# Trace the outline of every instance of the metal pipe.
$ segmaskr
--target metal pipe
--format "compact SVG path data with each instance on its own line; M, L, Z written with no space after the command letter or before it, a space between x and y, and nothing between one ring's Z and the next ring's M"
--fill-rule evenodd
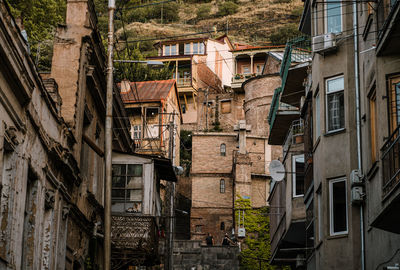
M358 37L358 8L356 0L353 4L353 12L354 46L354 61L355 83L355 88L356 110L357 144L357 155L358 167L359 173L362 173L362 169L361 136L361 123L360 116L361 112L360 107L360 102L359 69L359 60ZM360 224L361 246L361 270L365 270L365 255L364 232L364 223L363 210L363 206L361 203L360 210Z
M115 0L109 0L108 5L108 17L109 15L108 35L107 68L106 75L107 82L106 105L105 150L105 190L104 213L104 270L110 270L111 266L111 195L112 173L112 122L113 100L113 44L114 26L113 21L115 6Z

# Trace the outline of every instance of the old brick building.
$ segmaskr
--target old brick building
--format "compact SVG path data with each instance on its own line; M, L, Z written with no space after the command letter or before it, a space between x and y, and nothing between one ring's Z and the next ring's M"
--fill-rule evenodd
M280 154L280 147L272 147L267 143L268 129L267 117L274 90L280 83L277 63L280 59L269 53L265 61L266 71L270 74L263 74L245 81L241 88L229 93L221 94L216 93L208 97L207 118L213 119L209 128L210 132L194 132L192 146L193 155L191 175L192 183L191 235L193 240L204 240L207 233L211 233L214 237L216 244L220 244L225 233L232 234L237 237L238 221L234 219L235 213L235 202L237 198L250 199L252 207L256 208L267 206L270 180L268 165L271 160ZM219 130L214 126L216 122L220 122L218 126ZM203 121L199 121L199 125L204 125Z

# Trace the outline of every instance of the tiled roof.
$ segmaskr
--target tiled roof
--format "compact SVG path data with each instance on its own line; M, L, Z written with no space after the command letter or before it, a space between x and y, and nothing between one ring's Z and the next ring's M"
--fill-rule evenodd
M121 96L124 103L148 102L153 101L158 101L165 100L168 96L171 90L173 91L175 86L175 82L174 78L169 80L150 81L136 82L130 82L130 88L126 91L121 91ZM121 89L121 83L117 85Z
M234 44L235 48L233 51L253 50L262 49L275 49L285 47L283 46L255 46L244 44L236 43Z

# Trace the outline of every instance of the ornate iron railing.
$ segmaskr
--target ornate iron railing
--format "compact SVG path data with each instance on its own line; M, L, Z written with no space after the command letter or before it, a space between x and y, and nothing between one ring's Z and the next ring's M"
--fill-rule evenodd
M384 32L384 31L388 26L391 19L393 15L395 8L396 7L400 4L400 0L380 0L378 3L376 10L377 14L378 37L379 42L380 41Z
M156 259L158 255L158 229L155 221L155 217L147 216L138 216L119 214L112 214L111 232L112 252L112 269L121 269L129 265L133 265L144 264L150 258Z
M382 180L382 187L383 197L385 197L396 187L397 187L400 181L400 137L399 130L400 126L395 130L381 149L382 153L382 167L383 171Z

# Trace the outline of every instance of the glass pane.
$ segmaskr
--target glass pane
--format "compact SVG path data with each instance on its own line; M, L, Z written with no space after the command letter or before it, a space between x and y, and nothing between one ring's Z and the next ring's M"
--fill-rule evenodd
M332 221L333 227L333 233L347 231L347 223L346 202L346 198L345 181L339 181L341 182L336 182L332 184L332 205L333 223Z
M124 176L115 176L113 177L112 178L112 187L117 187L124 188L126 183L125 184L126 177Z
M397 126L399 126L400 122L400 83L397 83L395 86L396 103L396 112L397 118L396 116L397 122Z
M342 77L338 78L330 80L327 81L327 93L331 93L337 91L344 90L344 79L345 78Z
M142 209L142 203L140 202L127 202L125 206L126 208L126 210L125 211L129 213L140 213Z
M302 157L296 157L295 162L295 170L296 174L295 178L296 180L295 193L296 191L295 195L303 195L304 193L304 167L305 169L304 160L304 156L300 156Z
M177 55L177 46L175 45L171 45L171 55Z
M140 189L136 190L127 190L127 200L132 201L142 201L142 190Z
M320 100L319 93L316 97L315 101L316 111L315 127L316 137L317 139L320 135Z
M331 94L329 94L327 98L328 106L328 131L336 130L339 129L344 128L344 95L343 91L342 91Z
M193 43L193 54L198 54L199 48L199 44L197 43Z
M170 52L170 45L166 45L165 48L165 56L167 56L171 55Z
M113 201L112 204L112 209L111 207L112 212L125 212L125 206L124 202L117 202Z
M123 189L112 189L112 199L115 200L124 200L125 198L125 190Z
M336 2L337 3L328 3L326 6L326 15L327 33L335 33L342 32L342 23L341 8L341 4Z
M126 175L131 176L142 176L142 164L129 164L128 167L128 174Z
M189 55L190 53L190 43L186 43L184 49L184 53L185 55Z
M127 186L127 188L136 189L142 189L142 178L140 177L128 177Z
M204 54L205 49L204 44L205 43L200 43L200 52L198 53L203 54Z
M126 165L124 164L113 164L112 167L112 175L114 176L118 176L125 175L126 173Z

